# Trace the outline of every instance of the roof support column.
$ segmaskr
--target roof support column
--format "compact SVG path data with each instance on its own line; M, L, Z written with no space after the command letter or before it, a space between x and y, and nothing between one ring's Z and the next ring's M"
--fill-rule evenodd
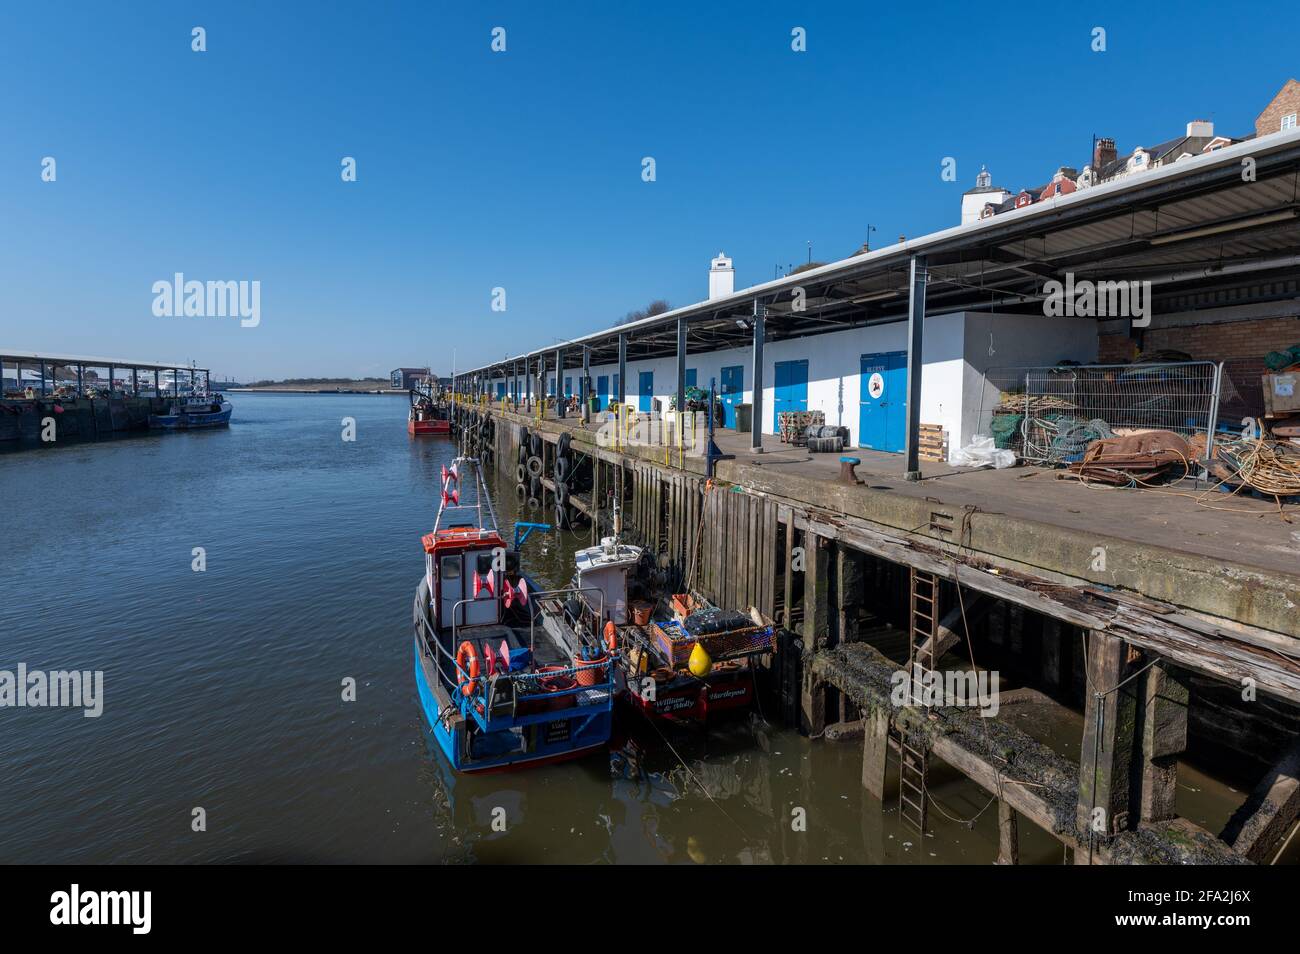
M923 367L923 332L927 277L927 264L925 256L916 255L911 258L911 270L908 327L906 425L905 444L906 462L904 479L915 481L922 479L919 464L919 433L921 390Z
M627 333L619 333L618 338L618 384L616 390L617 404L622 405L626 403L627 365Z
M41 385L41 393L43 397L47 394L46 371L46 363L43 358L40 363Z
M763 376L765 331L765 306L756 298L753 304L752 384L753 390L751 416L751 450L755 453L762 453L763 403L764 380Z
M582 353L582 376L580 384L581 420L585 424L590 422L590 396L589 392L590 376L590 350L584 345Z
M677 318L677 371L676 394L676 425L678 437L682 435L682 424L685 413L685 378L687 345L686 338L687 326L684 318Z
M557 348L555 352L556 365L555 378L555 390L557 418L563 419L565 415L562 372L564 360L563 352L563 348Z
M78 397L84 396L84 365L77 365L77 381Z

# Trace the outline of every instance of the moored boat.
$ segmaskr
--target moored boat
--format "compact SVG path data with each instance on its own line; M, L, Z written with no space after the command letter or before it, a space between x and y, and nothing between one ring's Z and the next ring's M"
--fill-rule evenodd
M453 769L460 772L492 771L570 759L605 748L610 737L614 690L612 666L585 661L581 642L590 636L577 621L565 618L576 594L572 589L540 592L521 570L519 526L511 548L501 536L477 459L462 457L443 470L440 507L433 531L422 538L426 571L418 586L414 606L414 669L421 708L441 751ZM469 486L474 501L461 500L462 480Z
M651 718L701 722L722 711L750 708L755 698L755 662L775 650L775 625L752 608L747 614L719 609L693 591L662 598L646 591L635 579L643 558L642 548L618 542L617 537L605 537L599 546L576 551L574 587L593 613L592 594L607 608L600 628L619 671L618 687L625 700ZM633 586L643 591L640 596L656 598L632 598Z
M173 401L168 414L151 414L149 418L150 427L168 429L196 429L228 426L233 410L231 403L218 393L196 392L184 398Z
M451 420L448 405L436 398L430 386L412 388L409 390L410 406L408 413L408 432L411 436L430 435L446 435L450 433Z

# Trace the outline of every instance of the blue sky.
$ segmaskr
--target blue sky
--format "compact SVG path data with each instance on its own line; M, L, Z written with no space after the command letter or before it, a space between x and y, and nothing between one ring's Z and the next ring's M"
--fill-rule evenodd
M1299 74L1300 5L1184 3L1092 13L1075 4L948 5L835 3L10 3L0 6L0 347L170 361L191 359L238 378L383 374L397 365L467 366L590 331L659 296L678 306L706 297L708 261L721 248L735 259L738 287L765 281L790 263L843 258L861 245L870 222L875 245L957 224L961 196L983 164L1009 189L1044 183L1059 164L1083 166L1094 134L1116 137L1121 152L1178 135L1190 118L1213 118L1218 131L1241 136L1284 81ZM155 317L151 285L180 271L189 279L261 281L261 324L244 329L236 319ZM341 157L357 158L358 182L340 180ZM208 52L191 51L192 27L206 28ZM655 157L657 182L641 181L641 157ZM1089 49L1095 25L1107 29L1107 52ZM57 181L40 181L43 157L57 159ZM490 51L493 27L506 28L506 53ZM807 52L791 51L791 29L806 28ZM957 159L957 183L939 177L945 156ZM507 311L490 310L495 286L506 288Z

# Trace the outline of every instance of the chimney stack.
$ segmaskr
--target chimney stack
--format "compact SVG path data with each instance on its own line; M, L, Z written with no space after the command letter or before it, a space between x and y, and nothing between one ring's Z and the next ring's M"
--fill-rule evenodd
M1198 119L1188 123L1186 129L1186 135L1189 137L1197 137L1212 138L1214 135L1214 123L1211 121Z
M1103 167L1112 163L1117 159L1117 151L1115 141L1110 138L1097 139L1095 144L1092 164L1094 175L1099 174Z
M709 300L730 295L734 292L734 269L732 265L732 260L720 251L718 256L712 260L709 275Z

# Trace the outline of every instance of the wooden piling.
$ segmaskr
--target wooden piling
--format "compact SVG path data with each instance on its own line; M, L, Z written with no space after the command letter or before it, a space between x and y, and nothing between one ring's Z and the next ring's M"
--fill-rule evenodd
M1164 821L1175 817L1177 770L1178 757L1185 751L1187 742L1190 689L1186 674L1158 663L1141 675L1142 691L1139 713L1141 726L1141 760L1140 817L1141 822Z
M804 560L803 639L805 663L812 653L827 647L830 627L830 611L829 596L830 552L825 540L813 534L806 534ZM802 682L801 727L810 735L818 735L824 730L826 706L824 682L814 673L811 665L804 665Z
M1081 754L1077 818L1081 837L1094 845L1129 827L1130 797L1136 736L1137 700L1137 681L1124 682L1130 672L1129 647L1122 639L1097 631L1089 633L1087 649L1087 668L1088 684ZM1079 854L1088 855L1086 848Z

